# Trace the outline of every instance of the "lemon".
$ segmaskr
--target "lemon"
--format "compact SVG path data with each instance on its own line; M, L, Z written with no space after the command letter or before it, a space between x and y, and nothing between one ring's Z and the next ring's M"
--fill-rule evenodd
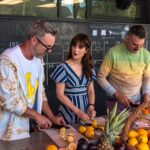
M45 150L57 150L59 149L55 146L57 145L53 145L49 144L49 146L48 144Z
M63 127L61 129L60 127L59 133L60 131L60 135L65 135L66 133L66 129L67 128Z
M78 129L79 132L83 134L86 132L86 127L84 126L80 126Z
M142 143L138 144L137 143L136 148L139 150L149 150L149 148L148 144Z
M135 131L134 130L130 130L128 133L128 137L130 138L134 138L138 136L139 134Z
M139 135L138 138L138 142L141 143L147 143L148 141L148 136L146 135Z
M135 138L129 138L128 140L128 144L133 147L136 147L134 146L138 144L138 140Z

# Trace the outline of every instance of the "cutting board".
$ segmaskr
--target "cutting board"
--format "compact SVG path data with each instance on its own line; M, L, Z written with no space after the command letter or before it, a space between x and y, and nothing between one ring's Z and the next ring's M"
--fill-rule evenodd
M59 129L55 129L51 128L49 129L45 129L43 130L55 143L59 148L62 148L68 145L68 143L61 138L59 133ZM67 129L67 132L73 132L75 134L75 138L74 143L77 143L80 138L86 138L84 136L80 134L77 130L70 125L66 125L70 127L71 128Z
M51 129L44 129L43 131L54 141L56 145L60 148L66 147L68 144L67 142L62 139L59 133L59 129L49 128ZM100 137L98 136L96 136L92 139L88 139L83 135L78 132L77 129L76 129L70 125L66 125L70 127L71 128L67 129L67 132L73 132L75 134L75 138L74 143L77 143L80 138L84 138L88 140L90 142L91 140L91 142L96 140L96 139ZM105 119L102 117L98 117L96 118L95 118L99 124L104 125L105 123Z
M101 136L102 135L102 131L100 130L95 129L94 132L94 136L93 137L89 139L87 138L89 143L95 143ZM96 117L98 118L93 118L93 120L96 120L98 124L104 126L105 125L105 121L104 117ZM89 125L92 124L92 121L86 121L88 122L83 122L77 126L78 129L80 125L85 125L85 126L89 124ZM83 133L84 138L86 138L86 137Z

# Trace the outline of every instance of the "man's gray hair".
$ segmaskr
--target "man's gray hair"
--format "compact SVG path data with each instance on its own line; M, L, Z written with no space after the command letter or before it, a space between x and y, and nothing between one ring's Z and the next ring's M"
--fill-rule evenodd
M39 38L42 37L47 33L52 35L55 36L57 32L56 28L55 30L54 28L50 23L46 21L42 21L38 20L39 21L34 22L29 28L27 36L28 40L29 39L34 36L39 37Z

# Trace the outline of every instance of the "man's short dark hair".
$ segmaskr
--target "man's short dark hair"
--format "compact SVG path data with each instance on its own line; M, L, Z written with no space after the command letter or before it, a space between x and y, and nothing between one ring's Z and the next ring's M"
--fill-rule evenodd
M145 39L147 35L145 28L141 25L135 25L131 27L128 32L128 35L132 35L133 34L137 36L137 37L141 39Z

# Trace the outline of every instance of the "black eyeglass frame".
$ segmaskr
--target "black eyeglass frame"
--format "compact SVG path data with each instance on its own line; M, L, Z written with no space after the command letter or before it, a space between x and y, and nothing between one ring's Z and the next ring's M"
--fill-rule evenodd
M50 53L55 46L54 44L54 46L46 45L37 37L36 38L40 44L44 46L46 49L45 51L48 53Z

